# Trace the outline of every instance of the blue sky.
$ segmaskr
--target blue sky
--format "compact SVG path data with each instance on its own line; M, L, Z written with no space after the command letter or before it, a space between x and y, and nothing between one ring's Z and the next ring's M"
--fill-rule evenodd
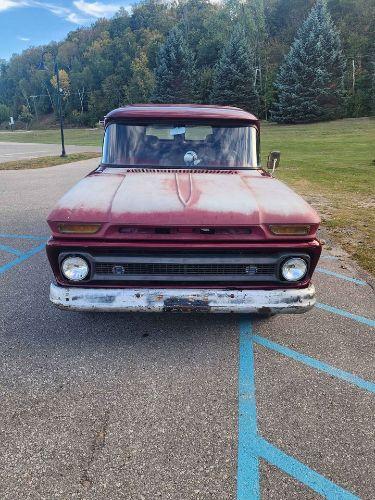
M121 6L129 7L131 0L113 0L109 1L103 0L94 1L90 0L0 0L0 32L1 36L0 47L0 58L7 59L14 53L18 53L32 45L45 44L53 40L58 41L63 39L68 32L73 30L80 26L88 26L100 17L112 17Z

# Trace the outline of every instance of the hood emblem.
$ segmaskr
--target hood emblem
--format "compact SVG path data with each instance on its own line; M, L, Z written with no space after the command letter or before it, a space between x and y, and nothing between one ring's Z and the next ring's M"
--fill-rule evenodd
M193 190L193 184L192 175L190 171L188 175L189 177L189 190L188 195L187 197L182 194L181 187L179 181L179 175L176 171L175 176L176 187L178 196L178 197L182 204L186 207L190 202L192 198Z

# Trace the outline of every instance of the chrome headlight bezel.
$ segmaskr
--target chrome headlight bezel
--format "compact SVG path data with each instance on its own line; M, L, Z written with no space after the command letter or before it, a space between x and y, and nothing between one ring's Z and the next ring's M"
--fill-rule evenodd
M61 273L63 277L69 281L73 282L77 282L85 280L89 276L90 272L90 266L86 259L81 256L77 255L68 255L61 261L60 266Z
M280 269L281 275L283 280L290 282L297 282L302 280L306 275L308 271L308 262L304 259L300 257L289 257L282 262Z

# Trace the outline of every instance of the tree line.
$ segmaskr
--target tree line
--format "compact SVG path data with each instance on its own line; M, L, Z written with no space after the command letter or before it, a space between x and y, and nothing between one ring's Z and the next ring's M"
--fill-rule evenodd
M285 123L309 122L346 116L352 117L370 115L374 110L375 78L374 1L369 0L228 0L214 4L206 0L182 0L175 2L144 0L133 7L131 15L123 8L111 19L101 19L91 26L73 31L61 42L30 48L6 61L0 60L0 123L8 121L10 114L26 125L56 111L57 85L55 71L58 64L61 95L66 123L79 126L93 125L111 109L130 103L149 102L186 102L231 104L250 110L262 118Z

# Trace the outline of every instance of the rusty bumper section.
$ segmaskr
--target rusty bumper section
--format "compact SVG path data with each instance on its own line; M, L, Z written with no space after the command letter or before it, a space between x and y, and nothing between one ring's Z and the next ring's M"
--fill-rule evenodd
M307 311L315 305L315 289L313 285L303 289L249 290L184 289L115 289L111 288L97 289L70 287L64 287L51 283L50 292L50 301L61 309L80 311L127 312L199 312L222 313L249 313L266 314L289 313L302 313Z

